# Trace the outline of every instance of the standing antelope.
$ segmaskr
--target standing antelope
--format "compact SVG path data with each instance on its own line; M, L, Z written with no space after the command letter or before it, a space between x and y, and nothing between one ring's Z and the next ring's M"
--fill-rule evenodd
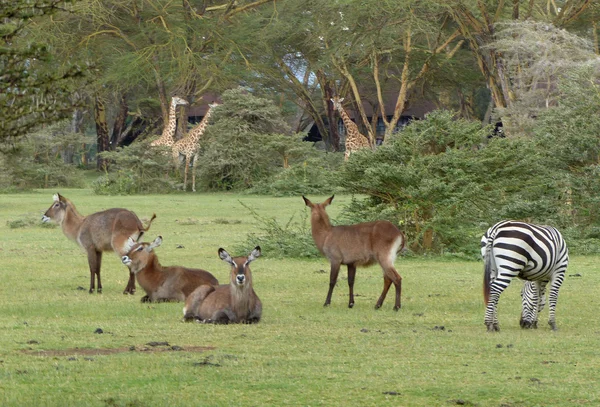
M375 306L376 309L380 308L392 283L394 284L396 291L394 311L401 308L401 285L402 279L394 267L394 262L398 252L405 246L405 235L391 222L383 220L352 225L332 226L328 215L325 210L326 206L330 205L334 197L333 195L321 204L313 204L310 200L303 196L305 203L311 210L311 219L312 235L318 250L330 261L330 285L324 306L330 305L332 293L337 281L340 265L347 265L348 273L349 297L349 309L354 306L353 286L357 267L368 266L377 263L383 268L384 285L383 290Z
M225 324L232 323L256 323L260 321L262 310L262 304L252 287L252 275L248 264L261 255L260 247L256 246L247 257L238 257L232 258L222 247L218 251L219 257L231 265L230 284L216 286L202 286L196 289L186 300L185 307L183 308L184 320L189 321L196 319L204 322L221 323Z
M122 261L137 278L138 283L148 294L141 299L142 302L183 301L198 287L204 285L219 285L218 281L210 272L200 269L192 269L179 266L162 267L153 249L161 245L163 237L159 236L151 243L137 243L130 237L129 242L130 249L127 254L122 257Z
M139 240L150 227L156 216L154 213L147 226L144 227L138 217L131 211L120 208L114 208L84 216L79 213L72 202L59 194L54 194L54 202L41 218L44 223L53 220L61 226L63 232L69 239L74 241L87 252L90 271L90 286L89 293L93 293L95 286L95 275L97 279L97 293L102 293L102 288L100 276L102 252L107 251L114 251L119 257L127 253L128 239ZM133 294L135 290L135 279L134 274L130 272L130 276L124 294Z

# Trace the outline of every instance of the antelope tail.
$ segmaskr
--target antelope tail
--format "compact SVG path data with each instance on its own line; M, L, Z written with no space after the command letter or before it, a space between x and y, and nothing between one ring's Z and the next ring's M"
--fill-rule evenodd
M492 275L493 261L491 249L492 249L493 237L488 237L485 249L484 262L484 269L483 290L484 300L486 307L489 300L490 291L490 287Z
M406 237L404 233L403 232L399 232L401 233L402 243L398 248L396 252L398 254L404 250L406 246Z
M156 215L154 212L151 218L146 227L141 230L144 232L145 232L149 230L151 225L153 221L156 217Z

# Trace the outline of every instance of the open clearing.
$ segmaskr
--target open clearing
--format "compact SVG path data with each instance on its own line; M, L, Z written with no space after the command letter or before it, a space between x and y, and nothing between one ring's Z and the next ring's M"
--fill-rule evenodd
M598 308L598 258L573 255L557 308L558 333L549 331L546 309L542 314L538 330L523 331L518 327L521 283L516 280L501 297L499 308L501 333L487 335L483 324L482 263L440 258L399 258L395 264L403 279L402 310L394 313L391 293L379 311L373 309L383 283L378 266L358 270L355 287L356 306L348 310L345 272L343 268L330 307L323 308L329 277L327 260L275 259L266 252L252 266L255 289L264 304L263 320L259 324L220 326L181 322L183 303L140 304L141 289L133 296L122 295L129 275L113 253L104 254L102 271L103 295L88 294L89 274L85 254L57 228L40 227L38 220L51 203L53 190L34 193L0 195L0 232L0 406L54 405L119 406L251 406L274 405L305 406L448 406L457 405L511 407L600 405L598 381L600 328L595 312ZM201 194L113 197L95 196L88 190L60 190L84 215L111 207L125 207L136 212L144 221L154 212L158 215L145 240L162 235L165 243L156 250L162 264L206 268L225 284L230 268L217 257L217 248L223 247L233 254L249 232L261 232L240 201L264 215L286 222L293 213L299 218L308 216L301 198L280 198L227 194ZM339 196L329 210L334 219L350 197Z

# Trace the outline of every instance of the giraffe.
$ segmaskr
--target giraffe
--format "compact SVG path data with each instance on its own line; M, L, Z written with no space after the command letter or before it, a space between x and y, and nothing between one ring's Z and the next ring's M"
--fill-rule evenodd
M365 147L371 148L371 146L368 138L362 134L360 132L356 124L349 118L342 105L344 98L339 98L338 96L334 96L331 100L335 109L337 109L343 121L346 128L345 155L343 160L347 161L351 153Z
M196 167L198 159L198 153L199 149L198 142L200 138L203 134L208 124L208 120L212 113L214 107L218 106L218 104L214 103L209 105L209 108L200 123L190 130L185 137L175 142L172 146L172 151L173 159L178 167L179 163L179 158L182 154L185 158L184 183L183 189L186 190L187 184L187 178L190 162L193 156L192 181L192 191L196 192L195 185Z
M176 129L176 110L178 105L186 105L189 103L187 101L174 95L171 100L168 121L165 125L162 135L157 139L151 142L149 146L154 147L161 146L172 147L175 141L174 137Z

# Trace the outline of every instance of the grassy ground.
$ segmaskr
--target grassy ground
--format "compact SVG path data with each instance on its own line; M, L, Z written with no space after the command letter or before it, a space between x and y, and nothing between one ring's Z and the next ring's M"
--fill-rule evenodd
M599 277L596 257L574 257L560 295L557 314L558 332L548 330L545 311L538 330L524 331L518 327L520 282L514 282L500 299L500 333L487 335L483 324L482 263L435 259L398 259L397 267L404 279L402 310L394 313L392 291L381 310L372 309L383 285L379 268L359 269L355 289L357 295L354 309L347 309L347 285L341 279L329 308L322 308L328 286L328 265L325 260L274 259L266 253L252 264L255 288L263 303L264 312L261 324L220 326L181 323L182 303L140 304L141 291L134 296L122 296L128 273L114 254L105 253L103 264L103 295L88 294L89 274L84 253L57 228L41 228L37 221L52 201L52 190L28 194L0 195L0 387L0 406L56 405L117 406L251 406L274 405L307 406L442 406L461 405L506 407L600 405L600 389L597 385L600 357L597 352L600 334L597 317ZM154 211L158 216L147 236L148 241L161 233L165 243L156 250L163 264L206 268L225 283L229 267L216 256L218 247L229 249L246 240L246 233L258 228L239 200L259 213L286 221L294 213L305 216L302 198L273 198L227 194L192 194L163 196L99 197L86 190L60 190L85 214L111 207L127 207L146 220ZM329 209L333 217L349 198L340 195Z

